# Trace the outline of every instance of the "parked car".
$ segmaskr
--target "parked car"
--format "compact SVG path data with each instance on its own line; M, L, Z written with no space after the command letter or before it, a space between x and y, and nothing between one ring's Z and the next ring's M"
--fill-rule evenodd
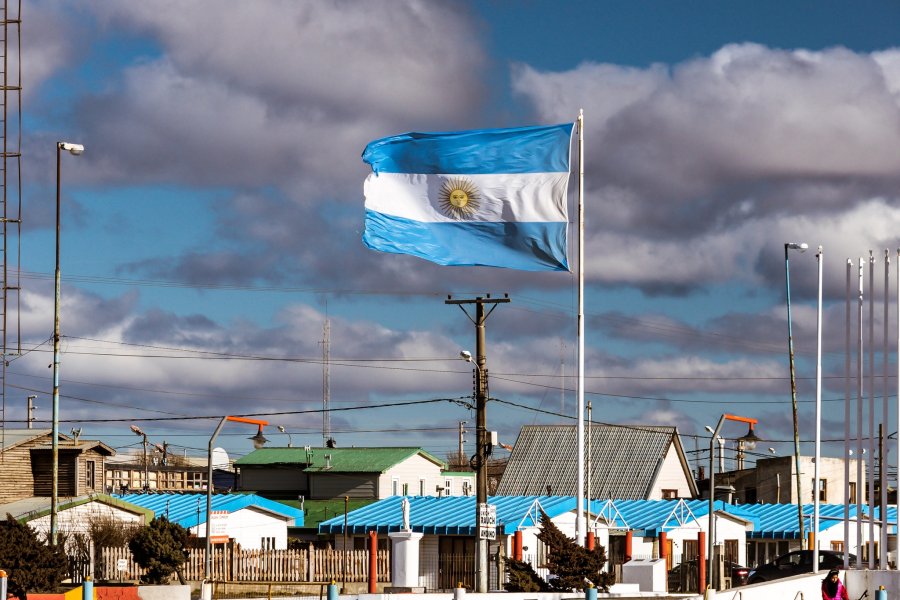
M800 550L787 553L777 558L773 561L760 566L749 573L748 583L752 584L805 573L811 573L813 569L813 550ZM842 568L844 563L844 553L839 551L819 550L819 572L826 572L832 568ZM856 555L849 553L849 565L854 568L856 562Z
M669 571L668 578L669 592L688 592L697 591L697 581L698 575L696 559L684 561ZM749 569L746 567L731 561L725 561L725 568L731 579L731 587L737 587L747 584Z

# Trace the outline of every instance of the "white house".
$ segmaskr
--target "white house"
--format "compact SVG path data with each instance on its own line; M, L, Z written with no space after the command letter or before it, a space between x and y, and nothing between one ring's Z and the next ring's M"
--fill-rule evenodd
M244 549L287 549L287 527L302 526L304 517L302 510L252 494L213 494L212 501L213 535L217 533L216 520L221 518L221 535L227 540L236 542ZM170 521L180 525L201 538L206 538L206 494L156 493L137 493L120 496L128 502L151 509L158 516L164 516Z

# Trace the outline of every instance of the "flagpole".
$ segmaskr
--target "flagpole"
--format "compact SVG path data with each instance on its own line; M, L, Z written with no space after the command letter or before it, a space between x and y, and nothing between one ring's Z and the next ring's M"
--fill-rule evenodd
M578 196L578 292L577 343L578 347L577 386L577 467L578 479L577 483L576 530L576 543L583 547L585 543L586 529L586 523L584 515L584 491L585 467L584 444L584 291L584 206L583 202L584 190L584 128L583 109L580 109L578 119L578 130L579 134L578 143L579 165Z

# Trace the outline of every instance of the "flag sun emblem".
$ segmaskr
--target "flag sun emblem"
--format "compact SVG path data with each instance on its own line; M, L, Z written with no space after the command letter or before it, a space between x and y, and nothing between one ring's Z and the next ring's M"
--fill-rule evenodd
M476 212L479 206L479 190L471 180L464 177L455 177L444 180L438 195L440 206L445 215L458 220L470 217Z

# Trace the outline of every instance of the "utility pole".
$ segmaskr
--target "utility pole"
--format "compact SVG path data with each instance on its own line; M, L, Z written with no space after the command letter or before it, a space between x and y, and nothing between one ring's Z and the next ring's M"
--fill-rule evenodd
M444 304L457 304L475 326L476 330L476 355L474 364L476 368L475 398L476 402L476 450L469 463L476 470L476 511L475 518L476 528L479 523L481 505L487 505L487 461L492 449L486 426L486 405L488 398L488 382L485 351L485 321L498 304L511 302L507 294L502 298L492 298L487 293L486 296L469 299L454 300L450 295ZM488 539L481 539L479 527L479 533L476 542L476 570L475 593L488 593ZM469 314L463 306L475 304L475 317ZM489 311L485 314L485 305L492 305ZM466 360L472 361L470 354Z
M463 421L458 421L458 455L461 460L464 455L465 433L464 425L467 422Z

